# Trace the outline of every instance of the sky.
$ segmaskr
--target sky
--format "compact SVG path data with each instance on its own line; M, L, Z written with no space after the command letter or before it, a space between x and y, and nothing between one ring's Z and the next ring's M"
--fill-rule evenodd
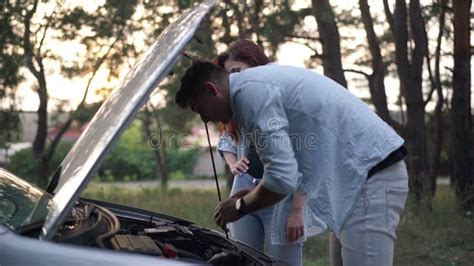
M48 90L50 98L49 111L54 111L59 102L67 103L66 109L73 108L78 105L82 98L88 81L89 76L79 78L68 79L63 77L58 73L50 73L47 77ZM277 60L275 63L304 67L304 62L311 56L312 51L304 45L289 42L280 46L276 56ZM25 68L25 72L28 78L21 86L18 94L21 102L21 109L25 111L36 111L39 104L38 95L30 89L33 88L33 80L31 75ZM100 99L93 91L106 85L113 87L119 84L121 80L115 80L110 83L107 82L108 70L102 67L96 75L91 85L91 88L86 101L91 103ZM76 56L80 56L82 47L78 44L73 42L63 43L65 42L50 41L46 43L46 48L64 51L64 56L72 59ZM398 87L398 81L392 77L388 77L385 79L387 98L388 96L389 108L393 109L397 108L394 103L396 102L399 94ZM369 94L368 87L356 86L356 82L351 81L355 78L361 78L356 74L346 73L346 77L349 90L358 97L368 98ZM357 1L352 0L350 1L345 1L344 9L353 9L353 16L360 16ZM305 29L309 31L317 31L317 26L314 17L307 17L305 20ZM375 1L368 1L371 5L371 12L376 13L383 13L383 8L382 1ZM311 5L311 1L307 0L297 0L292 7L296 9L306 7ZM340 29L341 36L348 35L358 35L365 39L365 33L358 34ZM58 62L47 62L50 68L59 68ZM51 12L53 6L49 6L42 11L46 13ZM162 100L162 95L157 95L153 100L156 102ZM378 35L382 34L383 28L379 27L375 29ZM322 74L323 71L322 67L318 67L313 70ZM223 46L218 46L218 53L223 51L227 47ZM445 65L449 66L453 62L441 62ZM434 103L428 106L429 110L434 107ZM474 68L471 68L472 76L474 73ZM361 56L354 53L353 57ZM351 46L351 43L341 44ZM121 77L126 76L125 71Z

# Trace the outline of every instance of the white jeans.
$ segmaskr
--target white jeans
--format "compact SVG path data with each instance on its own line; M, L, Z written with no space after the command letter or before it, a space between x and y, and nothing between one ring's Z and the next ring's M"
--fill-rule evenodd
M338 239L332 231L330 247L331 249L331 265L345 265L368 266L373 265L380 266L393 265L394 244L396 237L396 229L399 223L401 214L404 208L408 192L408 176L405 163L401 161L373 175L364 186L361 194L356 200L354 207L347 221L342 228Z

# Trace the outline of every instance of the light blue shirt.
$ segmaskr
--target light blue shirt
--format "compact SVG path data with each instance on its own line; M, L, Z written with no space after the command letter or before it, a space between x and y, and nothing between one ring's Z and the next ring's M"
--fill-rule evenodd
M236 133L238 134L239 138L239 145L237 145L232 137L228 132L224 132L220 135L219 140L217 146L218 153L221 158L225 161L224 157L223 152L229 152L235 154L238 160L239 160L248 155L249 149L250 140L249 135L243 138L241 137L246 135L239 128Z
M263 186L274 192L288 195L276 209L273 216L275 227L272 233L272 242L286 244L285 224L291 205L291 194L299 189L306 197L308 221L307 227L315 226L331 228L338 235L367 179L368 171L392 152L403 145L404 141L363 102L333 80L309 70L301 68L271 64L231 74L229 78L231 106L235 121L244 128L254 142L264 167Z

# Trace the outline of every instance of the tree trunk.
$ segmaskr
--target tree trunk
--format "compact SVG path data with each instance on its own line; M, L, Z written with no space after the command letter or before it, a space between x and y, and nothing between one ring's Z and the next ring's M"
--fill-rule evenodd
M240 1L235 10L235 12L237 20L238 29L239 39L247 39L249 34L246 26L247 24L245 21L246 17L248 13L248 6L246 1ZM242 10L239 9L242 4Z
M367 40L369 45L369 49L372 57L371 61L373 72L368 78L369 80L369 88L371 95L371 99L377 113L381 118L393 127L400 131L402 126L392 119L391 120L387 104L387 98L384 85L385 69L383 61L378 38L375 33L369 6L367 0L360 0L359 2L362 19L367 36Z
M408 163L410 174L410 181L411 191L414 195L417 202L420 203L424 196L427 196L425 203L428 208L430 208L431 196L431 189L428 174L427 144L425 122L425 114L422 87L422 77L423 63L426 52L426 32L418 0L411 0L409 12L410 32L412 33L414 46L412 50L408 50L408 44L413 42L408 38L407 11L405 0L397 0L394 15L394 31L396 49L395 56L400 83L401 92L405 99L407 110L407 122L405 135L409 152Z
M159 118L158 112L153 105L152 108L158 133L161 140L161 145L157 148L159 149L154 149L155 157L157 161L159 168L160 173L161 187L163 188L167 188L169 179L169 175L168 164L166 153L166 148L167 142L163 141L164 135L162 128L161 121Z
M232 5L230 0L226 0L224 1L225 5L225 9L221 11L223 15L222 16L223 23L222 24L224 31L224 35L222 40L225 44L229 45L232 41L232 38L230 34L231 30L231 26L230 19L227 15L227 10L231 8L231 4Z
M333 11L331 6L328 0L312 0L312 5L317 23L322 47L322 61L325 75L334 80L346 88L347 84L344 74L341 61L340 44L340 38Z
M48 97L46 80L41 55L34 53L35 46L30 42L31 34L31 29L30 29L32 17L36 12L38 4L38 1L36 0L30 10L26 10L23 23L24 24L23 41L24 56L28 70L33 74L38 83L38 89L39 105L37 113L38 114L37 129L33 145L33 153L38 163L36 183L40 187L44 188L47 184L48 168L48 163L45 159L44 154L47 139L48 119L47 107L48 105ZM40 50L38 47L38 54Z
M156 166L156 170L154 174L153 178L156 179L156 172L159 172L160 176L160 184L162 188L167 188L168 184L169 177L169 173L167 165L166 152L166 141L164 141L163 134L160 121L153 106L151 104L146 107L144 111L144 116L142 120L144 132L144 139L149 145L153 152L155 158ZM152 127L151 113L148 109L148 106L152 109L155 119L158 135L152 139L153 134L151 129Z
M263 45L260 36L261 29L260 28L260 12L262 8L263 4L263 1L261 0L256 0L254 6L254 12L252 13L251 24L252 33L256 35L256 40L257 44L262 48L263 51Z
M437 44L435 54L435 70L433 83L438 97L434 113L435 132L433 150L433 154L431 162L429 179L431 183L431 189L432 195L434 195L436 190L436 180L438 173L439 167L441 160L441 155L443 140L443 131L444 123L442 114L442 110L444 103L444 97L442 89L440 69L440 56L442 41L443 34L445 26L445 14L446 10L447 0L440 0L439 29L437 40ZM427 64L430 64L429 60Z
M470 85L471 87L470 66L470 17L471 1L465 0L453 0L454 12L454 60L453 83L453 93L451 102L452 140L452 173L455 184L457 195L465 209L470 209L474 208L474 202L473 191L474 179L473 174L474 152L472 136L474 134L472 126Z

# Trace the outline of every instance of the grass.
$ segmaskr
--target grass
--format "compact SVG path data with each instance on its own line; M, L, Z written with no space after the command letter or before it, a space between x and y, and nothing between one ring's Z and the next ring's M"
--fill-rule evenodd
M216 193L210 190L191 190L173 189L163 190L159 188L148 188L126 189L114 187L94 187L92 186L85 191L83 196L87 198L103 200L119 204L131 206L163 213L188 220L200 225L218 230L218 226L213 221L213 211L216 205L217 199Z
M397 232L398 238L396 243L395 262L396 265L474 265L474 217L468 217L458 208L453 190L446 186L438 186L436 195L432 203L434 211L420 210L409 200Z
M439 186L433 202L433 212L418 210L409 199L397 232L398 238L396 242L394 265L474 265L474 218L465 216L457 207L453 191L447 186ZM216 192L209 190L190 190L172 189L164 190L157 188L119 189L115 187L98 187L90 186L83 196L165 213L192 221L197 224L219 230L212 220L213 213L217 200ZM304 245L304 266L329 265L328 233L321 236L310 238Z

